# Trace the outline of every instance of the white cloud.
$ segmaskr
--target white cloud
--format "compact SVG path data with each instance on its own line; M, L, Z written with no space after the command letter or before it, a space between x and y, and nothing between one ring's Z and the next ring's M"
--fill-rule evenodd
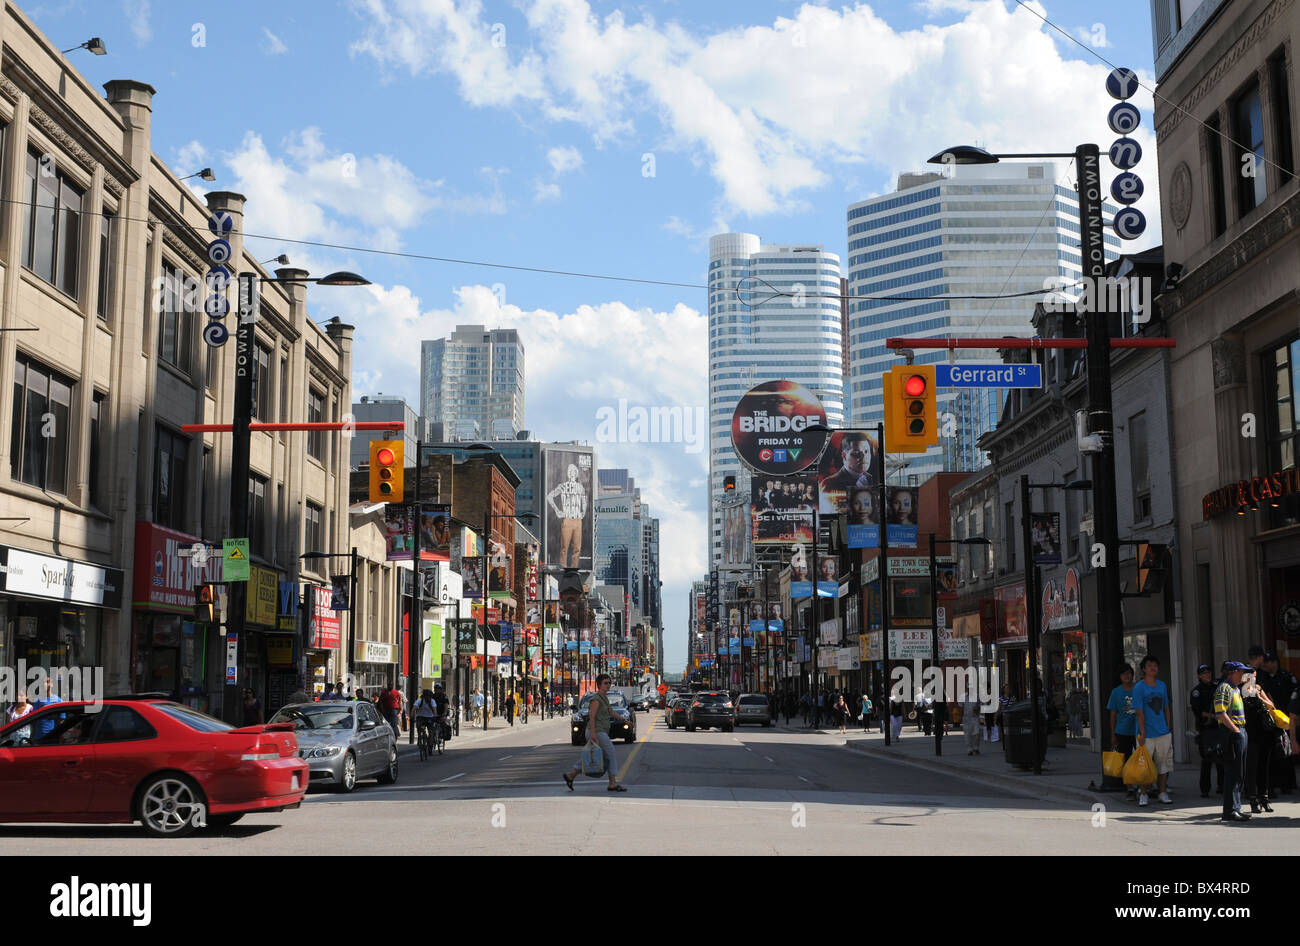
M543 181L539 178L534 180L534 199L537 203L558 200L561 195L561 189L557 183Z
M582 154L576 147L568 146L550 148L547 154L548 162L557 176L582 168L584 162Z
M150 20L150 0L122 0L123 11L128 19L131 32L139 46L143 46L151 40L153 35Z
M354 51L415 75L442 73L457 78L463 99L476 106L517 107L522 104L552 120L581 123L597 142L631 137L636 121L660 122L666 148L685 153L715 176L721 191L717 212L758 214L799 209L804 193L829 183L840 169L870 160L894 173L911 169L944 146L978 138L999 151L1068 150L1080 139L1108 144L1113 137L1104 122L1111 103L1104 90L1105 64L1066 59L1058 35L1030 11L1002 0L927 0L918 7L927 13L962 15L958 21L900 32L862 3L838 9L808 3L767 25L728 29L697 37L675 23L632 22L618 10L599 18L586 0L523 0L528 36L494 47L492 25L478 0L452 8L442 0L353 0L366 22ZM1135 137L1154 155L1154 137L1145 129Z
M175 151L176 160L172 163L174 167L184 169L179 173L187 174L201 169L208 158L207 148L197 140L192 140Z
M263 27L263 31L267 41L264 50L271 55L279 55L289 52L287 45L267 27Z

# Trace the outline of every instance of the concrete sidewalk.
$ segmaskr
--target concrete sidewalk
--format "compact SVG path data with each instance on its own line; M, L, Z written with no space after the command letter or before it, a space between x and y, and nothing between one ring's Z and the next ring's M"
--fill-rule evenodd
M965 738L959 727L948 732L942 741L942 755L935 756L935 738L916 731L915 724L904 725L902 736L887 747L878 727L867 733L850 725L842 736L838 727L815 730L803 727L797 718L789 726L779 723L777 729L792 733L818 733L843 739L845 747L855 752L939 771L988 785L1011 790L1030 796L1091 805L1100 802L1110 805L1124 802L1124 792L1100 792L1101 774L1100 754L1082 746L1048 748L1040 776L1008 763L1005 758L1003 742L991 743L981 740L979 755L968 756ZM1196 762L1176 763L1168 781L1174 805L1162 805L1152 796L1148 810L1213 807L1217 810L1221 805L1221 796L1213 794L1206 800L1199 796L1199 758Z

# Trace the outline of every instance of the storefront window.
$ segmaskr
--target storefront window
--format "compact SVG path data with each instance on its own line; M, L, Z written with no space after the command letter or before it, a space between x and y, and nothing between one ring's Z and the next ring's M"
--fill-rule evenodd
M101 613L99 609L78 607L59 603L11 599L6 607L0 604L0 614L4 614L4 633L0 635L0 654L4 666L15 666L20 659L30 667L100 667Z

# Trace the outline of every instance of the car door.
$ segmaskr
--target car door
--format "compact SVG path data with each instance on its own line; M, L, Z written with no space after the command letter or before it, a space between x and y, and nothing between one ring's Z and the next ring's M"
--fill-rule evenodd
M373 706L367 703L359 703L358 707L357 736L357 744L358 778L368 776L379 769L387 760L382 760L382 733L386 725ZM366 728L365 723L375 723L374 727Z
M94 737L95 779L88 810L110 814L129 814L133 795L142 778L163 764L158 731L136 710L120 704L103 708L101 721ZM168 756L168 764L175 764L176 756Z
M0 742L0 821L6 816L55 815L86 812L89 803L95 774L95 763L91 738L97 717L87 712L85 705L57 705L25 716L22 726L11 727Z

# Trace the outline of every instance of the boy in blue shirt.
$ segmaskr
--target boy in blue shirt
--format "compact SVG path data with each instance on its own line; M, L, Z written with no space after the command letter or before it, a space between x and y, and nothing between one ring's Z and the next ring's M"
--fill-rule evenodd
M1137 709L1138 736L1137 743L1139 747L1145 745L1157 772L1158 780L1159 801L1163 804L1173 804L1167 790L1167 778L1173 767L1172 722L1168 692L1164 683L1156 679L1160 666L1157 658L1147 654L1139 664L1143 679L1133 686L1134 704ZM1139 806L1148 805L1147 791L1140 791L1139 796Z

